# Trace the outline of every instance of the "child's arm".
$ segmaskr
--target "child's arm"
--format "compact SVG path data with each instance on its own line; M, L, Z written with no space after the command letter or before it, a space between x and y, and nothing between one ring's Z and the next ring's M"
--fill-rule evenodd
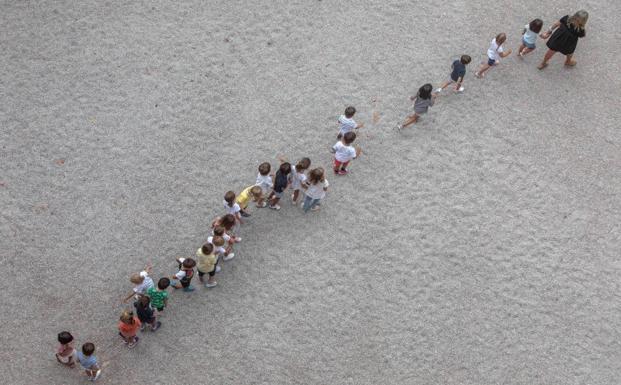
M463 76L459 76L461 77L458 77L456 84L455 90L459 90L462 84L463 80Z
M512 53L512 49L508 49L508 50L501 52L499 52L499 56L502 58L504 58L508 56Z
M152 269L153 271L152 264L150 263L148 263L144 269L144 271L146 271L149 276L152 274Z
M359 157L362 152L362 150L359 146L355 146L356 158Z
M279 155L277 158L281 164L286 162L288 161L286 157L283 155Z
M128 302L133 296L139 294L137 293L132 290L132 291L128 296L124 298L122 302L124 303L128 303Z
M364 127L364 124L362 123L360 123L356 125L355 128L356 129L358 129Z

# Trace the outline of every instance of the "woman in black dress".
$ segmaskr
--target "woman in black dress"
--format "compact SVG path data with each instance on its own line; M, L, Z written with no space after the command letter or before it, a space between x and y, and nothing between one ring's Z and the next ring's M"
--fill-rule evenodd
M567 15L563 17L552 25L548 31L543 35L544 39L550 37L547 43L548 49L542 61L538 67L540 70L546 68L548 62L555 53L559 52L566 56L565 66L575 66L576 62L572 57L577 45L578 39L585 36L585 26L588 19L588 14L585 10L577 11L571 18Z

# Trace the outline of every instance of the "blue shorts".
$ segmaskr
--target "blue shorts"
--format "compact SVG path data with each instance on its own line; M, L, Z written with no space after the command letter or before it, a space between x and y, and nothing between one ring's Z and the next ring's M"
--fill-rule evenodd
M497 63L496 62L494 59L488 58L488 64L489 66L493 66Z
M530 49L535 49L536 47L536 46L533 42L533 44L526 42L524 38L522 38L522 41L523 45Z

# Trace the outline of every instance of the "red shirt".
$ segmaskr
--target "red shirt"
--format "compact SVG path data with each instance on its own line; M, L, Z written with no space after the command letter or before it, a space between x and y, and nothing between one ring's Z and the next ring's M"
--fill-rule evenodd
M137 334L137 330L140 328L141 324L140 320L135 316L133 317L134 323L132 324L128 324L120 320L118 326L119 330L124 337L132 337L136 335Z

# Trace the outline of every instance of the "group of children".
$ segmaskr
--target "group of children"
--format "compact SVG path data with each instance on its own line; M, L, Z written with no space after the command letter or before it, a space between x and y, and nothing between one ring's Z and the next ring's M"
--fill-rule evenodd
M159 319L167 304L169 286L190 293L196 289L191 283L196 273L201 284L208 289L217 286L215 275L221 271L221 261L228 261L234 258L233 246L243 240L236 233L237 228L251 215L249 211L250 202L254 202L257 208L281 209L280 204L287 190L291 191L291 204L296 207L301 201L303 213L320 210L320 203L325 198L329 185L323 166L311 169L311 160L304 156L293 166L283 157L279 157L280 165L274 174L270 162L263 162L258 167L258 173L254 183L237 194L233 191L226 191L223 202L224 214L215 218L211 225L211 233L204 244L197 250L194 257L177 258L178 271L170 277L160 277L156 286L151 276L153 267L149 265L140 272L131 274L129 281L133 284L133 288L121 302L126 303L133 299L133 308L123 310L118 321L118 332L124 344L131 349L139 343L138 332L148 328L154 333L163 324ZM355 122L353 117L356 112L355 107L347 107L344 114L339 117L337 141L331 149L334 154L333 169L335 175L347 175L350 162L361 154L360 148L353 145L357 137L354 131L364 126ZM95 345L90 342L84 343L79 351L75 349L73 336L67 330L58 334L59 347L56 353L57 360L66 366L75 367L76 361L83 368L89 380L96 381L102 373L95 354Z
M453 61L449 78L440 85L434 92L432 84L428 83L420 87L416 95L409 97L413 102L414 114L408 116L404 122L395 127L400 130L417 122L423 114L428 112L429 107L433 106L438 95L451 84L455 84L454 92L464 92L463 82L466 72L466 66L471 62L472 58L468 55L463 55L457 60ZM505 33L500 33L491 40L487 53L487 60L481 64L479 68L475 73L475 77L482 78L489 69L499 64L501 59L511 55L512 49L505 50L504 45L506 41L507 37ZM551 30L541 33L543 26L543 21L537 18L533 20L523 28L521 42L517 54L520 59L535 50L537 37L545 39L550 36Z
M169 277L161 277L156 285L151 277L152 267L148 265L143 271L131 275L129 280L134 286L131 292L123 299L124 304L134 299L133 308L122 311L118 324L118 330L124 344L129 348L133 348L139 342L138 331L144 331L147 327L154 333L162 324L159 318L167 305L169 286L189 293L196 290L191 283L196 272L201 283L207 289L217 286L215 275L221 271L221 261L228 261L234 258L233 246L243 240L236 234L236 230L250 215L249 208L251 201L258 207L279 210L286 191L290 188L292 205L297 206L301 201L303 213L320 210L321 201L325 198L329 185L324 168L318 167L311 169L311 160L306 157L300 159L294 166L281 156L279 168L272 174L272 166L268 161L260 164L255 182L237 194L233 191L227 191L224 195L224 213L211 223L211 234L206 241L196 252L194 257L177 258L178 272ZM356 109L350 105L338 119L337 142L332 146L334 174L338 176L347 175L350 162L361 154L361 149L353 144L356 139L356 130L364 126L353 119ZM463 55L452 63L450 77L434 91L432 84L424 84L412 98L414 112L403 124L397 125L399 129L415 123L433 105L438 95L451 84L455 84L455 92L462 92L466 68L472 59L467 55ZM56 353L57 361L72 368L79 363L90 380L96 381L102 372L94 354L95 346L90 342L84 343L79 351L75 349L73 336L67 330L58 334L59 346ZM490 43L487 53L487 59L474 75L480 78L503 58L511 54L511 49L505 50L506 33L499 33ZM538 18L525 25L518 53L521 58L534 50L537 37L547 38L551 32L540 33L544 23Z

